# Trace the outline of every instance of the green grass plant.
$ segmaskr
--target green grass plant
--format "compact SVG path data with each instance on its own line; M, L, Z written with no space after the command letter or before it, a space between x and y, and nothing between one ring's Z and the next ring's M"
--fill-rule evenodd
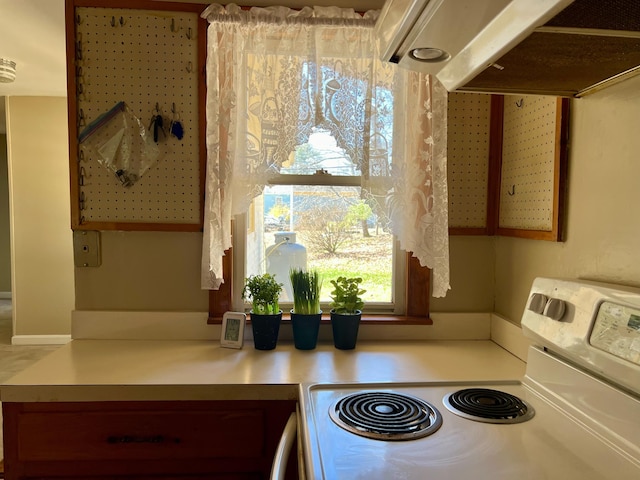
M321 313L320 304L320 297L322 286L322 278L317 270L305 270L294 268L290 270L290 277L293 293L293 312L299 314L316 314Z

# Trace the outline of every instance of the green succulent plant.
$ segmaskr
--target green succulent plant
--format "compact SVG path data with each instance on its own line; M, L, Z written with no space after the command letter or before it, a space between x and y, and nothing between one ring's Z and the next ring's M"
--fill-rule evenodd
M252 303L252 312L258 314L276 314L280 312L279 301L279 296L282 290L283 284L277 282L274 275L267 273L260 275L252 275L245 279L245 284L242 293L243 300L250 300Z
M349 278L340 276L335 280L331 280L334 289L331 293L332 302L331 306L336 313L345 314L355 314L359 310L363 310L364 302L360 296L367 292L359 287L363 280L361 277Z

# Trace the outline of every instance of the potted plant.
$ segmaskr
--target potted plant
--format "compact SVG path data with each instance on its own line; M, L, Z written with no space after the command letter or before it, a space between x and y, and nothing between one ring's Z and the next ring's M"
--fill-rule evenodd
M322 313L320 306L320 293L322 285L322 280L319 274L316 270L311 270L307 271L302 269L294 268L290 270L290 278L293 295L293 303L294 307L291 311L291 318L295 348L303 350L310 350L316 347Z
M335 280L331 280L334 289L331 293L331 297L333 301L331 304L332 310L330 311L333 336L335 347L339 349L354 349L356 344L361 317L362 309L364 302L360 296L367 292L359 287L363 280L360 277L352 278L341 276Z
M271 350L276 347L282 315L282 311L279 307L279 297L283 285L277 282L274 276L268 273L260 275L253 275L246 278L242 294L243 300L250 300L252 304L252 308L250 312L251 323L255 348L259 350Z

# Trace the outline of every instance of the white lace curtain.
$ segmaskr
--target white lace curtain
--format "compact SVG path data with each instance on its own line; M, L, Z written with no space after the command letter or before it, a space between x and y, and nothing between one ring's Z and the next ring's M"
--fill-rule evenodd
M206 130L207 159L201 287L216 290L222 282L222 259L225 250L231 247L231 217L246 212L253 198L260 194L270 178L289 162L297 146L306 143L314 128L328 129L362 174L362 190L369 201L376 201L388 214L393 233L398 237L402 248L410 252L433 271L433 296L444 296L449 288L449 264L446 157L446 89L429 76L403 70L378 60L374 30L376 11L361 16L350 9L335 7L307 7L298 11L283 7L253 8L247 11L235 5L222 6L213 3L201 15L208 20Z

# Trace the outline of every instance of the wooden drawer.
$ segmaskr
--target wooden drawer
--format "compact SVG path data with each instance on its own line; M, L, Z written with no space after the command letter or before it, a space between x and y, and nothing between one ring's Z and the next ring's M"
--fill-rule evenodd
M64 413L26 413L19 418L18 457L21 461L70 460L113 460L134 459L143 460L169 458L178 459L194 458L247 457L260 456L264 447L264 415L262 410L184 411L123 412L119 411Z
M3 403L4 424L5 480L40 479L96 479L100 478L179 479L211 478L264 479L268 478L277 444L290 413L295 410L295 401L180 401L25 403ZM292 475L286 478L294 478L297 467L295 463L290 466Z

